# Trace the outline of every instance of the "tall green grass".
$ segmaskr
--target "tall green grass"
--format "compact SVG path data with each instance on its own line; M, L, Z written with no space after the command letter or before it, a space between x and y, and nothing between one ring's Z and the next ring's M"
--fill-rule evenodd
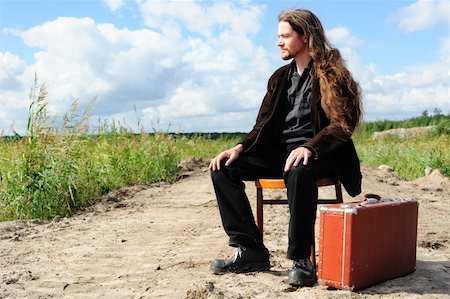
M38 86L36 81L31 91L27 131L23 138L1 138L0 143L0 150L2 154L0 161L0 220L40 218L48 219L57 216L65 216L73 214L78 210L93 203L98 197L112 190L129 185L172 180L178 171L177 165L180 160L190 156L209 158L215 153L235 143L234 139L220 138L214 141L203 137L184 138L162 133L148 134L142 132L136 134L127 129L113 125L108 126L104 124L93 132L88 133L89 107L78 114L77 103L73 105L71 112L63 117L64 121L57 126L55 119L48 116L47 109L46 89L44 85Z

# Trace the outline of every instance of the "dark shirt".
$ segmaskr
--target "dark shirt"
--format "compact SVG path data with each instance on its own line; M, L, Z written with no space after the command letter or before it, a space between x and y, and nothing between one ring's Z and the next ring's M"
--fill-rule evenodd
M285 117L281 129L281 140L284 145L291 149L298 146L311 139L313 136L311 121L311 106L310 102L312 82L312 77L310 74L312 63L311 61L308 66L304 70L302 76L298 75L295 63L291 67L288 85L286 100L284 102L284 113Z

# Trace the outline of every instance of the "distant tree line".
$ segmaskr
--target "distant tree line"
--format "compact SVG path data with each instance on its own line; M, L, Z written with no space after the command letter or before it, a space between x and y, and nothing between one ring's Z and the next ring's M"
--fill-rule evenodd
M367 122L363 122L357 131L364 136L368 136L376 132L399 128L407 128L431 126L435 126L437 134L450 134L450 111L448 114L444 114L441 109L435 107L431 113L428 110L424 110L420 116L418 116L401 120L380 120ZM204 138L213 140L222 139L238 139L243 137L247 133L243 132L192 132L184 133L164 132L163 134L169 135L175 138L187 138L191 139L196 138ZM0 139L15 140L21 139L23 137L17 134L10 136L0 136ZM147 133L150 135L161 134L161 132L155 132L153 133ZM142 133L135 133L129 132L130 135L139 135Z

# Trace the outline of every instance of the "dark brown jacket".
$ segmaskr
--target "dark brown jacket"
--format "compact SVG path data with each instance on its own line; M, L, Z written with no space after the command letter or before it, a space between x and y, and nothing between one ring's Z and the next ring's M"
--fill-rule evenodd
M313 80L311 99L311 121L314 137L303 145L313 151L315 160L325 156L331 161L333 170L338 178L342 183L350 196L355 196L361 193L361 178L360 165L354 145L350 135L344 132L340 125L336 123L331 123L321 106L321 100L318 79ZM256 122L253 128L244 138L240 143L242 144L245 152L259 151L264 148L273 148L279 146L280 125L282 124L282 110L279 99L285 96L290 64L278 69L271 77L268 82L267 91L265 95L257 117ZM346 123L352 123L351 119Z

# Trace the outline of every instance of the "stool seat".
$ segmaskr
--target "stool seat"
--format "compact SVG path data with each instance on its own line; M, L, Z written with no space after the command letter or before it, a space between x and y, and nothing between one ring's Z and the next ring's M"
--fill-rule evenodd
M282 189L286 188L285 184L283 179L275 178L260 178L255 181L257 196L256 215L257 225L260 231L261 239L263 239L263 205L268 204L272 205L275 204L288 204L288 199L263 199L263 189ZM322 178L315 181L317 187L331 186L335 186L335 193L336 197L331 199L318 199L316 204L324 204L341 203L343 202L342 189L340 181L336 178L330 177ZM310 259L315 267L315 243L313 242L311 250L311 255ZM313 241L314 239L314 233L313 235Z
M267 189L282 189L286 188L285 184L283 179L266 179L262 178L255 181L255 185L260 188ZM340 183L338 179L336 178L331 178L327 177L329 178L323 178L316 180L316 183L317 187L336 185Z

